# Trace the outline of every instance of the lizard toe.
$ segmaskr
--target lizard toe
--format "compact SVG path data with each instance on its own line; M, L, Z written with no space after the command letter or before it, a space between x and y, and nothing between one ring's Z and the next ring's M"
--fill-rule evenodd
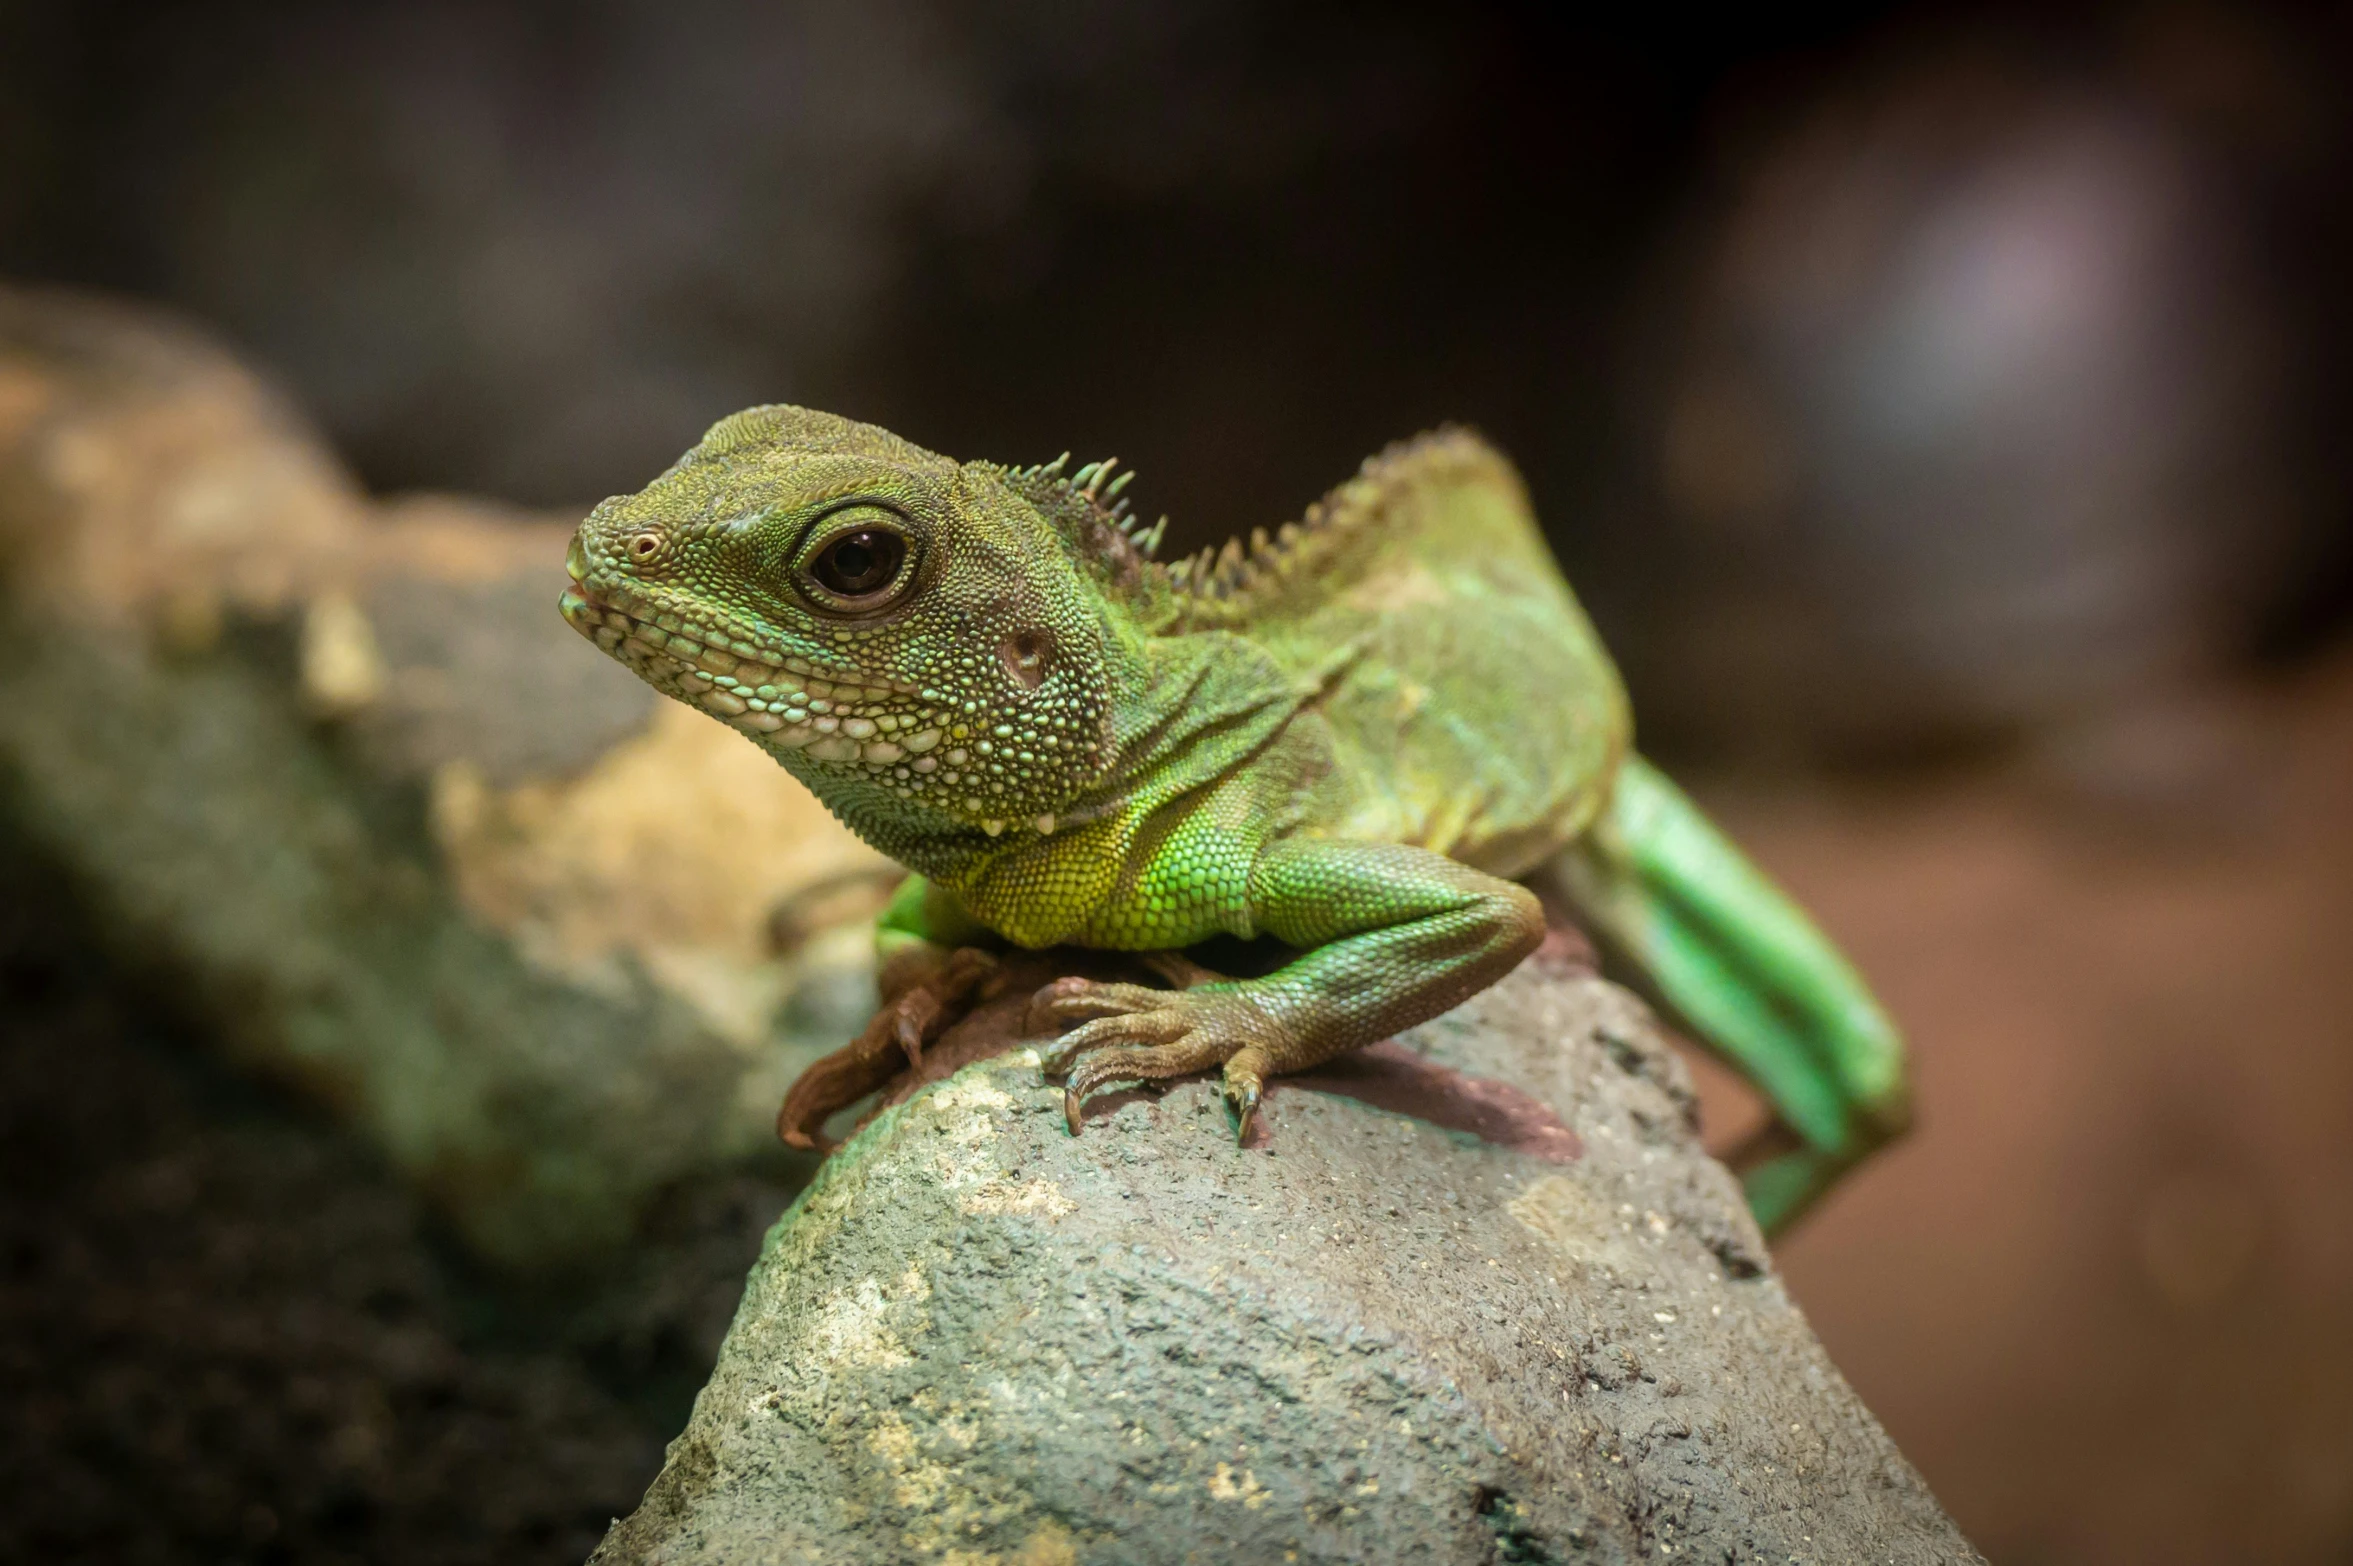
M1165 1010L1101 1015L1071 1031L1041 1056L1041 1072L1049 1078L1069 1076L1077 1069L1082 1056L1114 1046L1164 1044L1183 1036L1188 1029L1184 1018Z
M1066 1120L1073 1136L1080 1131L1084 1101L1097 1088L1112 1081L1157 1081L1187 1075L1216 1066L1228 1050L1224 1045L1196 1034L1157 1044L1123 1044L1101 1047L1084 1057L1069 1073L1064 1100Z
M1135 987L1105 986L1135 991L1122 1002L1150 997L1149 1008L1102 1015L1081 1024L1043 1055L1043 1075L1066 1078L1065 1113L1075 1133L1085 1097L1100 1085L1117 1080L1161 1080L1227 1065L1229 1097L1243 1078L1252 1085L1246 1108L1238 1097L1246 1133L1249 1115L1256 1105L1256 1086L1272 1066L1265 1045L1270 1021L1259 1008L1233 993L1140 990ZM1239 1078L1230 1063L1244 1061Z
M1033 1033L1055 1032L1075 1022L1110 1016L1148 1012L1166 1005L1172 992L1134 984L1100 982L1067 976L1041 988L1033 996L1027 1012L1027 1025Z

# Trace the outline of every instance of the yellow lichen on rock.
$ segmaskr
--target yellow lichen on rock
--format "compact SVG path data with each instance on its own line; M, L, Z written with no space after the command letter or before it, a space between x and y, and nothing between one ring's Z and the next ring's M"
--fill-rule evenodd
M383 692L389 676L372 627L361 608L343 591L326 591L313 598L304 613L299 648L299 682L305 706L316 716L329 719L342 718L367 709Z
M1060 1218L1076 1210L1076 1205L1055 1182L1040 1178L1017 1182L1002 1177L986 1180L959 1199L960 1210L973 1215L1009 1215Z
M919 1270L911 1265L895 1293L871 1276L833 1294L818 1311L807 1332L807 1352L813 1363L888 1368L909 1364L911 1357L899 1332L885 1318L896 1307L929 1299L929 1290ZM929 1326L921 1314L903 1315L899 1325L917 1334Z
M619 962L625 957L699 1012L716 1032L747 1048L765 1041L772 1012L791 976L772 950L770 927L775 910L804 892L845 881L870 883L877 907L893 879L889 864L854 838L801 785L741 738L677 705L664 704L641 735L616 747L576 779L527 782L470 799L466 810L435 813L435 826L461 902L476 919L512 939L529 960L570 981L608 989L625 981Z
M1265 1503L1267 1493L1249 1469L1236 1470L1231 1464L1220 1461L1207 1482L1208 1493L1215 1499L1230 1502L1237 1501L1249 1509L1255 1510Z
M931 1163L942 1186L953 1193L960 1209L967 1214L1059 1218L1075 1210L1075 1204L1054 1181L1038 1178L1017 1181L1001 1169L993 1150L1002 1117L1016 1109L1017 1101L992 1081L986 1069L958 1076L925 1100L928 1112L937 1117L944 1144Z

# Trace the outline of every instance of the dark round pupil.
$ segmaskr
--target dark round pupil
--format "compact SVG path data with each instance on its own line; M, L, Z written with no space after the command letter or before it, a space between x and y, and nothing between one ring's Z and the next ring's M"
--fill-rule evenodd
M875 528L850 533L827 547L816 564L815 575L823 587L844 596L861 596L887 586L896 576L904 551L904 542L894 534Z

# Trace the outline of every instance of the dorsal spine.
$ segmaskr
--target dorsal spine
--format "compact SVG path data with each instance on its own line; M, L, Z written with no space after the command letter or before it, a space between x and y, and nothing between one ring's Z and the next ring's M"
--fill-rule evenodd
M1135 475L1110 457L1068 471L1069 453L1048 462L1006 471L1006 478L1063 523L1075 543L1137 607L1154 609L1162 630L1206 629L1245 623L1301 571L1311 571L1346 539L1379 522L1388 501L1406 482L1451 457L1465 463L1502 461L1484 441L1466 428L1448 426L1392 444L1363 463L1358 473L1270 533L1263 527L1169 563L1154 559L1169 519L1141 527L1123 493Z

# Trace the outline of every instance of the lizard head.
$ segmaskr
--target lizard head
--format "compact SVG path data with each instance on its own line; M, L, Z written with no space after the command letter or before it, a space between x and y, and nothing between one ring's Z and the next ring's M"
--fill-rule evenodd
M571 624L658 689L729 722L775 756L880 849L909 860L926 840L972 831L1051 830L1110 766L1109 710L1120 632L1108 605L1125 535L1113 527L1107 548L1069 512L1074 489L1057 468L1014 470L942 458L875 427L800 408L770 405L730 416L645 490L601 503L579 527L566 563L574 581L561 606Z

